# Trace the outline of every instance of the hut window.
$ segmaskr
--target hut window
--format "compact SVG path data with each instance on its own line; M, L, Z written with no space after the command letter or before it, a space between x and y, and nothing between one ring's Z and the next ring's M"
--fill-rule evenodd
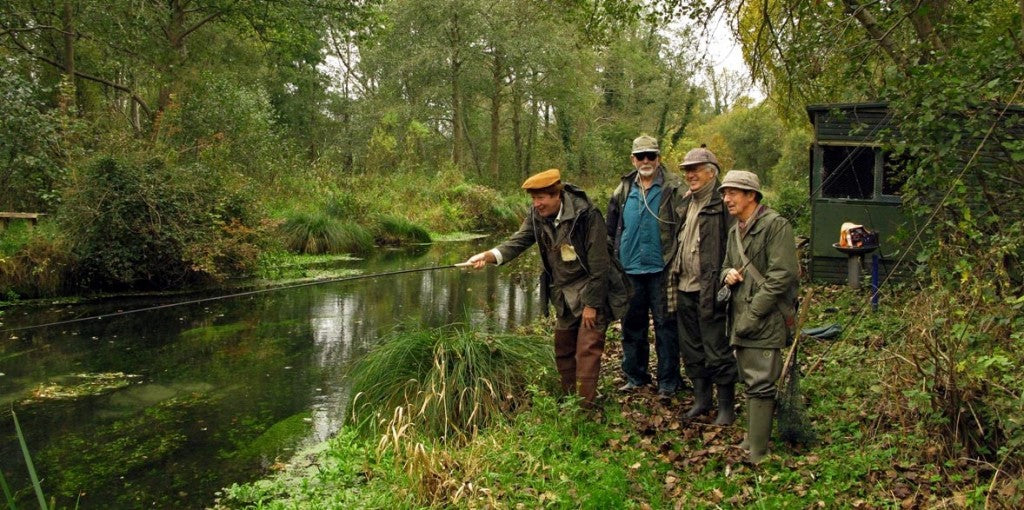
M903 157L885 153L882 177L882 195L897 196L901 194L901 190L907 179L906 173L907 159Z
M875 149L871 147L853 146L823 146L822 196L826 198L845 198L868 199L872 198L874 194Z

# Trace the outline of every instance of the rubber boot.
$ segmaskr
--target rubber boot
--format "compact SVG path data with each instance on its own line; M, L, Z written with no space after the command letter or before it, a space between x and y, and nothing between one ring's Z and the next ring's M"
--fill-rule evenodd
M715 425L727 426L733 424L736 418L734 406L735 404L735 384L726 384L724 385L716 385L717 390L718 408L717 418L714 422Z
M759 464L768 453L768 446L772 428L775 403L774 399L759 399L753 398L748 400L748 410L749 422L747 435L750 447L749 454L749 462L755 465Z
M711 385L709 379L705 378L693 378L694 390L694 404L683 416L683 420L691 420L710 411L712 407Z
M556 368L560 377L560 385L564 395L571 395L576 393L576 339L578 330L574 329L568 330L559 330L555 329L555 343L554 347Z

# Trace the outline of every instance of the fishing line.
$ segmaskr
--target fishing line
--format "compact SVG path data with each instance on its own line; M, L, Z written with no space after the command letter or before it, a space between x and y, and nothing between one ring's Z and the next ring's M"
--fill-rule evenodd
M470 267L468 263L458 263L450 265L425 267L368 274L347 276L299 283L277 287L273 287L191 300L170 303L130 310L118 311L112 313L57 321L41 324L0 329L0 333L14 332L60 325L97 320L131 314L206 302L242 297L277 291L286 290L317 285L410 273L432 271L444 269Z

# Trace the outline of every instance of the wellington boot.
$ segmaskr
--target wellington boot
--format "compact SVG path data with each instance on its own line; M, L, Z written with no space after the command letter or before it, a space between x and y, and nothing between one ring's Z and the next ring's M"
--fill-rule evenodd
M716 425L727 426L732 424L736 418L734 406L735 402L735 384L726 384L724 385L716 385L717 390L718 408L718 414L714 424Z
M743 450L747 452L749 452L750 449L749 436L745 434L743 439L736 447Z
M775 403L774 399L764 399L750 398L748 402L748 412L749 422L747 435L750 447L749 458L750 463L756 465L760 463L768 453L768 446L771 434Z
M683 416L683 420L691 420L708 412L712 409L712 400L710 379L705 378L693 378L694 390L694 404Z

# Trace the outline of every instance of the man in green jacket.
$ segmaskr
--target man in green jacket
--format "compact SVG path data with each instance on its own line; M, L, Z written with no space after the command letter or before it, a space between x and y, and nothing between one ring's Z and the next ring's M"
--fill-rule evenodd
M741 447L748 448L750 461L756 465L767 455L777 391L776 385L782 369L782 351L792 334L795 303L798 283L797 259L792 228L787 220L763 204L759 180L755 173L735 169L726 175L719 189L729 212L738 222L729 231L725 258L720 280L731 289L731 344L735 349L739 372L746 385L748 426L747 435Z
M620 317L624 311L628 297L624 285L624 275L610 257L604 218L582 190L570 184L562 184L559 169L550 169L530 177L521 185L532 197L532 209L517 232L499 246L472 256L467 262L480 269L488 264L500 264L515 258L536 242L543 266L542 285L546 286L556 313L556 327L554 337L555 360L563 391L568 394L579 392L586 406L593 407L607 327L612 317Z

